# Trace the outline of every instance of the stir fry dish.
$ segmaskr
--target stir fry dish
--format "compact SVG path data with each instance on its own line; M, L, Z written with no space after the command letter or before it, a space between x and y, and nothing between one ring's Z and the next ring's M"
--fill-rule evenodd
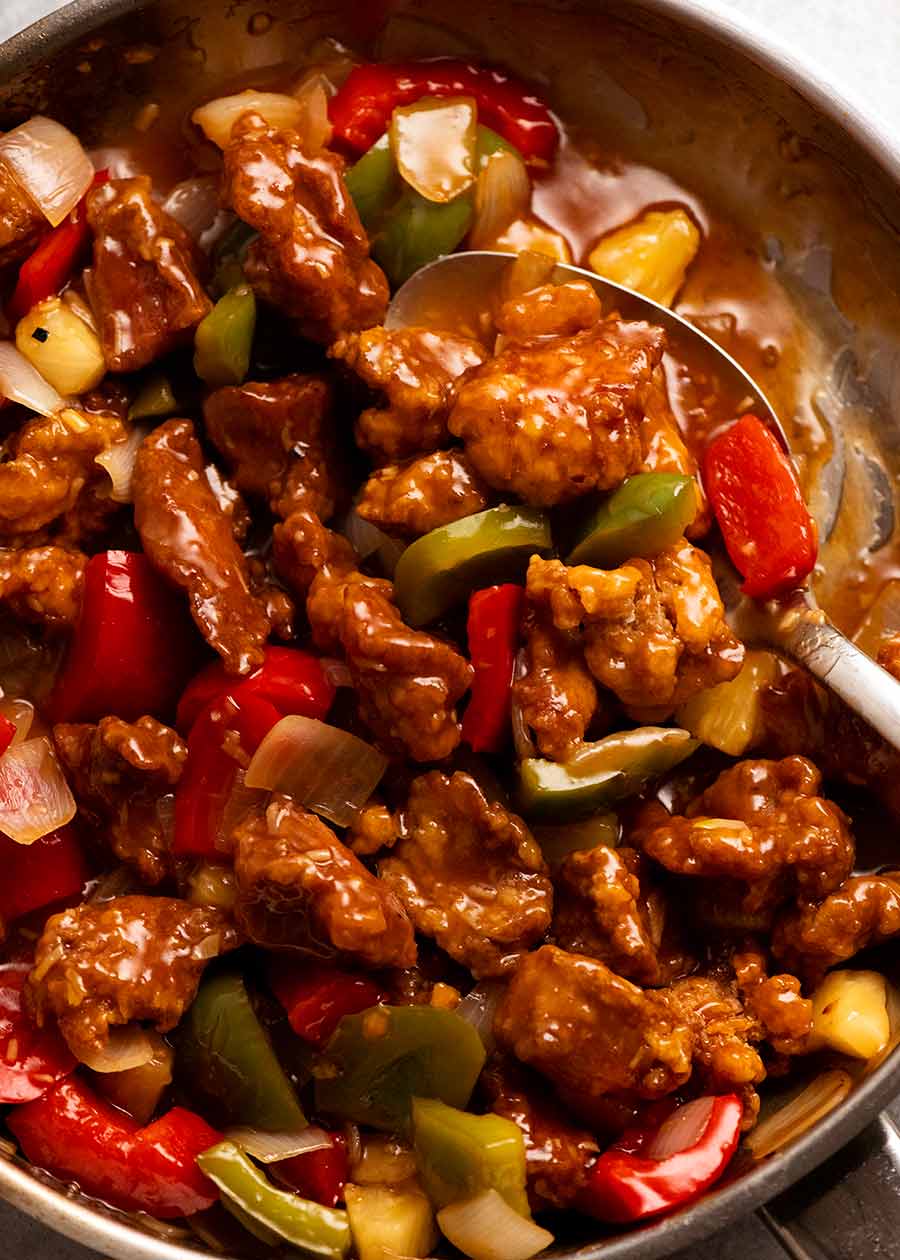
M674 360L662 327L624 318L582 278L561 279L554 264L575 261L664 305L674 304L706 240L690 206L652 202L580 251L545 213L576 143L534 89L499 68L449 60L375 65L329 43L301 67L201 102L182 121L191 169L168 185L142 156L147 119L115 149L92 151L59 120L35 115L0 137L0 262L2 279L0 525L0 925L0 1093L9 1152L111 1207L174 1223L230 1255L285 1248L327 1258L429 1257L448 1244L473 1260L526 1260L573 1231L595 1237L676 1210L807 1130L894 1046L896 997L872 948L900 934L900 874L856 859L853 801L899 812L897 755L808 678L746 644L726 616L713 565L724 545L752 600L770 600L803 585L817 565L817 535L794 464L772 431ZM425 263L467 248L509 255L497 293L458 295L458 318L439 326L390 320L391 295ZM858 610L868 648L900 675L900 642L882 613L891 585Z

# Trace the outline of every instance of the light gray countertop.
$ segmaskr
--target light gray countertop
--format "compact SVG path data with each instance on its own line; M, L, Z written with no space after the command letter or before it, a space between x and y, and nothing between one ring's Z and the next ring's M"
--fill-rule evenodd
M742 18L756 22L762 29L788 45L799 57L817 62L831 80L887 128L900 127L900 0L748 0L699 0L710 10L733 10ZM780 1245L759 1216L750 1218L704 1244L671 1260L802 1260L809 1255L795 1237ZM94 1254L53 1234L0 1203L0 1259L5 1260L97 1260ZM0 0L0 41L59 6L58 0ZM869 1256L900 1257L900 1238L866 1234L852 1254L842 1254L838 1260L869 1260ZM828 1181L828 1171L818 1174L823 1185Z

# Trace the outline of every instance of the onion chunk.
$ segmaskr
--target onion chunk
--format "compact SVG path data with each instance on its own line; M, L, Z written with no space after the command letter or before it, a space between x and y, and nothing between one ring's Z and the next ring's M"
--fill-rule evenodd
M437 1213L437 1220L442 1232L455 1247L472 1260L526 1260L542 1251L554 1241L554 1236L534 1222L517 1213L495 1189L489 1189L468 1200L452 1203Z
M339 826L348 827L360 812L387 768L388 759L375 748L350 733L315 719L290 714L277 723L266 735L253 757L245 775L245 785L249 788L262 788L283 793Z
M247 1154L264 1164L276 1163L299 1155L333 1147L333 1141L324 1129L309 1125L295 1131L271 1132L248 1126L241 1126L229 1129L224 1137L239 1147Z
M19 844L28 845L70 822L76 811L76 804L51 745L46 738L35 738L11 746L0 760L0 831Z
M26 192L53 226L58 226L76 206L92 183L95 173L93 165L76 136L60 123L41 115L35 115L25 123L0 136L0 160L12 173L16 181Z
M48 383L11 342L0 340L0 396L22 405L46 417L52 416L66 407L66 400Z

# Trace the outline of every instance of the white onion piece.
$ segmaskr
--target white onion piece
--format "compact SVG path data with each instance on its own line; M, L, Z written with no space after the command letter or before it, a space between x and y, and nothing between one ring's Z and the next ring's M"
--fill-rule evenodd
M324 76L316 72L311 72L303 78L294 93L303 110L302 122L297 129L302 136L309 152L316 153L331 140L332 128L328 108L331 91L329 82Z
M489 1189L468 1200L452 1203L437 1213L437 1221L445 1237L471 1260L526 1260L542 1251L554 1241L554 1235L515 1211L495 1189Z
M77 1057L91 1070L102 1074L124 1071L143 1066L153 1058L160 1040L139 1024L134 1023L121 1027L110 1028L108 1042L103 1048L87 1050L79 1043Z
M350 826L368 800L387 768L388 759L375 748L348 732L315 719L297 715L290 715L283 718L268 732L253 757L245 775L245 786L282 792L339 826Z
M234 123L247 112L259 114L272 127L282 130L301 130L305 116L305 105L295 97L279 93L261 92L249 89L233 95L217 98L194 110L191 120L201 128L208 139L223 149L229 144Z
M54 415L66 406L66 400L44 379L10 341L0 341L0 395L47 417Z
M511 721L513 741L515 754L518 759L523 760L534 758L538 755L535 743L521 706L517 698L517 692L514 686L512 693L511 712ZM513 678L514 683L523 677L526 671L526 658L525 649L520 649L516 657Z
M388 535L377 526L359 516L355 509L350 509L339 525L339 531L350 543L360 560L364 560L378 551L386 543L391 541Z
M509 226L528 212L531 196L530 180L523 159L516 153L505 151L491 157L480 173L476 183L474 220L469 234L469 248L482 249L492 247Z
M853 1084L850 1073L836 1069L824 1072L809 1084L798 1096L759 1123L744 1141L744 1146L755 1159L761 1159L782 1148L790 1141L800 1136L845 1099Z
M242 1126L229 1129L225 1134L225 1139L234 1143L249 1155L265 1164L275 1163L302 1154L329 1148L333 1145L333 1141L323 1129L310 1125L302 1129L290 1132L269 1132L249 1126Z
M36 738L11 746L0 760L0 831L17 843L28 845L68 823L74 817L76 810L75 802L49 741L45 738Z
M215 847L219 851L230 855L233 847L232 836L239 823L250 813L261 807L266 798L266 793L246 785L244 769L238 767L234 782L221 814L216 830Z
M162 209L179 223L195 240L204 251L208 251L235 221L235 216L223 208L220 201L219 180L214 176L197 176L182 181L173 187L162 204Z
M3 697L0 701L0 713L13 723L16 728L15 733L11 742L11 746L25 742L34 719L34 705L27 700L9 697Z
M116 503L130 503L132 499L132 479L139 447L150 429L146 426L136 425L124 440L113 444L94 458L94 462L104 469L109 476L111 484L110 498Z
M696 1144L702 1137L708 1125L715 1099L707 1096L691 1101L677 1108L660 1127L654 1139L643 1153L648 1159L663 1160Z
M486 1049L489 1053L494 1049L495 1043L493 1031L494 1016L500 999L506 987L501 981L488 980L479 982L455 1007L455 1012L473 1026L478 1033Z
M104 146L90 149L88 155L96 171L107 170L110 179L120 179L129 178L143 173L141 164L134 153L126 148L115 146Z
M59 225L79 202L91 184L95 174L94 167L77 137L60 123L41 115L35 115L25 123L0 136L0 161L11 171L19 185L23 188L53 226Z

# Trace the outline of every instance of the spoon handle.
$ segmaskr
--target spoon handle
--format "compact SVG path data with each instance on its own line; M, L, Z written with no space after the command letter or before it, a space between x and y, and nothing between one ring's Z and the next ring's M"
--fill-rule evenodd
M824 618L819 622L816 616L800 616L791 624L785 625L773 639L772 645L781 654L805 668L820 682L837 695L893 747L900 750L900 683Z

